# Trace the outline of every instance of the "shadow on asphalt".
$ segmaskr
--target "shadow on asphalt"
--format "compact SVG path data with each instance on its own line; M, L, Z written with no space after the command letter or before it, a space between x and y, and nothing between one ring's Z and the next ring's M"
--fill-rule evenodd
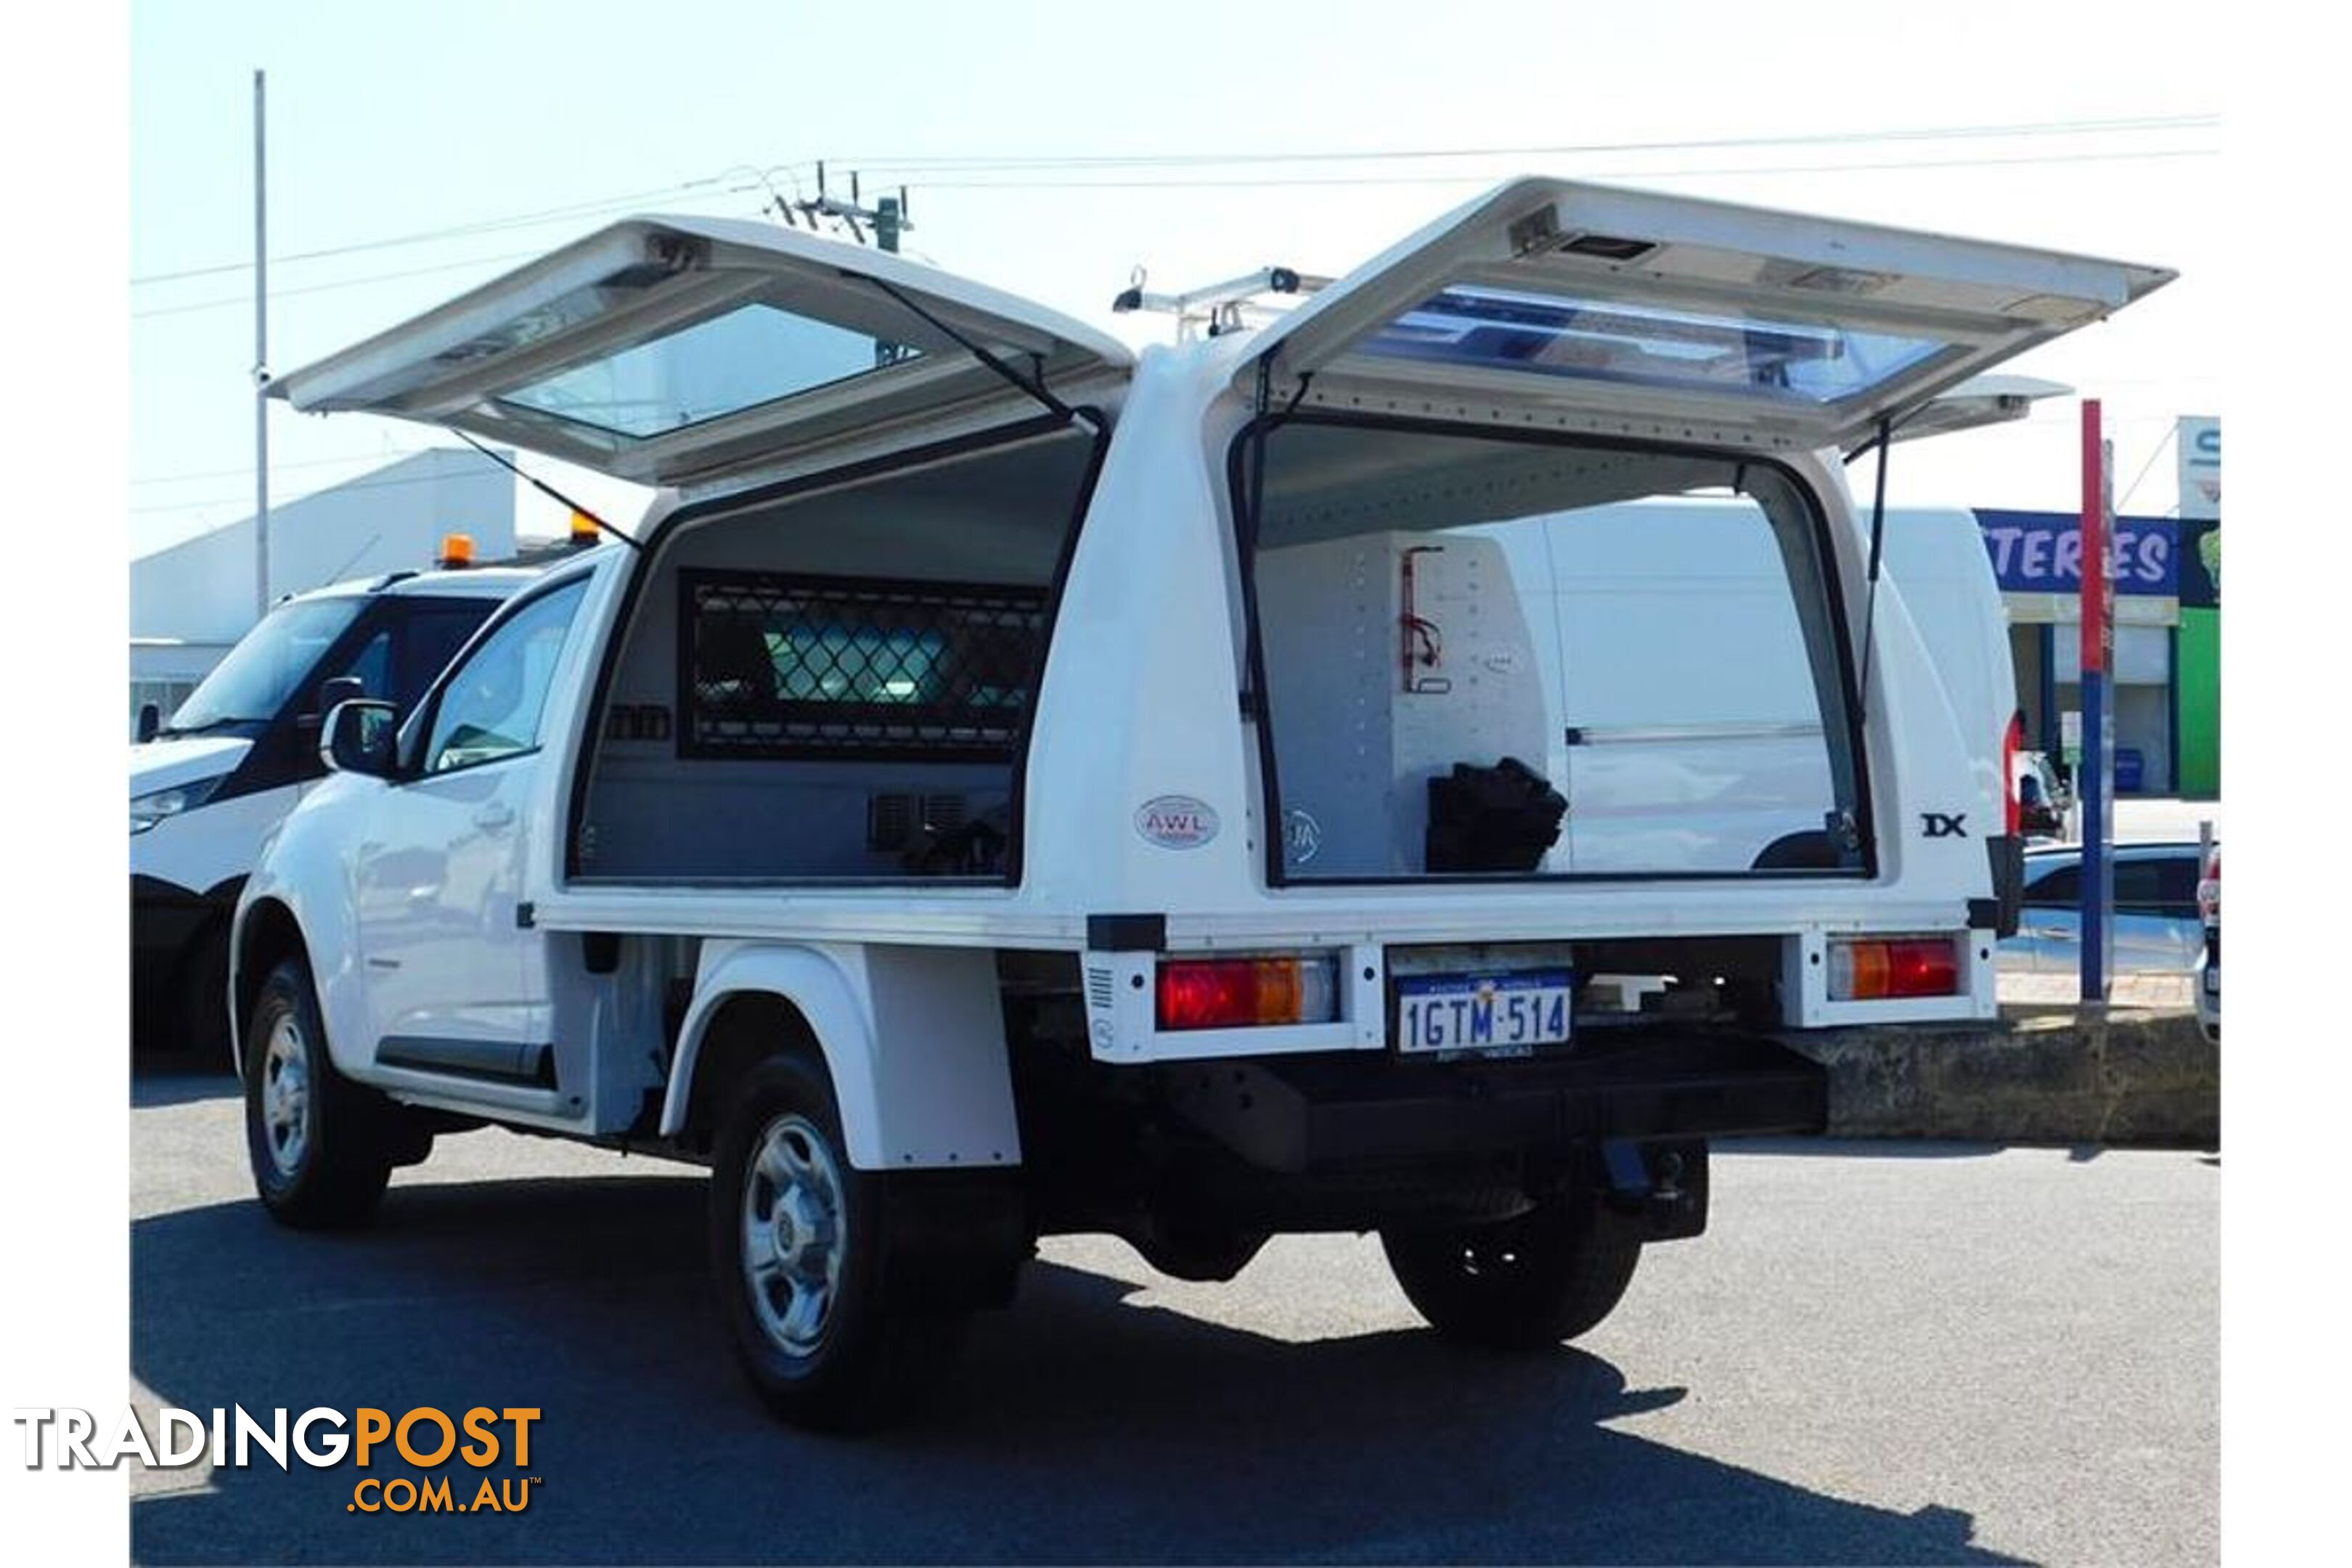
M155 1109L218 1099L235 1099L240 1092L240 1082L226 1063L185 1052L142 1054L133 1063L130 1082L130 1101L132 1109Z
M699 1245L703 1180L686 1175L395 1186L375 1230L341 1237L281 1231L248 1201L158 1215L133 1226L133 1371L163 1404L204 1410L242 1402L248 1409L540 1405L530 1469L545 1479L521 1514L366 1516L346 1510L358 1470L220 1469L208 1489L141 1497L131 1507L138 1561L660 1562L665 1561L1398 1561L2001 1563L1970 1544L1970 1516L1937 1506L1905 1514L1847 1501L1615 1430L1608 1423L1681 1400L1681 1388L1631 1389L1612 1363L1579 1350L1511 1360L1465 1354L1415 1331L1296 1344L1132 1303L1129 1282L1052 1264L1032 1268L1014 1309L979 1320L961 1373L928 1415L877 1438L824 1440L775 1426L742 1390L709 1307Z

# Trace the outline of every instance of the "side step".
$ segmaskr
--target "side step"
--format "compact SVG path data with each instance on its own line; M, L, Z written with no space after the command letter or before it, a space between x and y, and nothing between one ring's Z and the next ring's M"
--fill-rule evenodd
M532 1043L436 1037L388 1037L380 1044L377 1058L380 1065L453 1077L551 1089L557 1088L552 1042Z

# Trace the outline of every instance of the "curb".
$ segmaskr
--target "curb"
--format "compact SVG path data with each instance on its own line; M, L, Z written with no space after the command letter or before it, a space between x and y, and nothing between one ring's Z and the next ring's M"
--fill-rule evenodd
M1789 1037L1788 1044L1824 1066L1829 1075L1828 1135L2037 1142L2219 1146L2220 1047L2206 1041L2192 1013L2006 1005L1998 1022L1836 1029Z

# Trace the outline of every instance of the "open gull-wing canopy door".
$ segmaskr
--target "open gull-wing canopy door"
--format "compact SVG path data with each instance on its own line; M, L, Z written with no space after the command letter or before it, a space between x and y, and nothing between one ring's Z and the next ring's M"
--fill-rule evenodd
M1669 195L1527 178L1506 184L1416 234L1265 330L1242 373L1245 390L1264 364L1271 400L1386 413L1765 447L1850 447L1867 438L1881 417L1898 416L1994 364L2114 311L2177 276L2168 270Z
M1066 402L1079 403L1124 379L1133 357L1117 340L1040 306L899 258L755 222L641 216L617 223L322 362L278 379L271 390L302 411L360 410L454 427L646 485L698 488L846 446L862 455L1034 411L1037 404L966 346L976 346Z
M2035 401L2071 395L2074 389L2063 384L2015 375L1978 375L1905 413L1891 432L1891 439L1897 442L2012 422L2028 416Z

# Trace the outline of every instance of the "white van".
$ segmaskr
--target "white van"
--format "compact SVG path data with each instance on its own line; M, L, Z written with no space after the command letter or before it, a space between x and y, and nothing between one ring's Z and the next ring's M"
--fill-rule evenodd
M394 574L334 584L283 599L232 648L172 715L130 750L130 851L134 1037L213 1053L225 1052L228 1037L227 934L236 902L266 837L325 769L317 751L327 682L341 677L357 685L336 689L413 705L448 659L499 604L535 574L488 569Z
M1265 327L1141 353L1059 313L916 263L761 224L655 217L622 222L275 384L298 409L368 411L454 426L665 490L634 540L555 569L502 609L416 706L343 702L321 739L336 773L296 807L244 892L232 945L249 1157L261 1201L289 1226L358 1224L439 1131L489 1122L707 1164L717 1305L751 1385L788 1419L836 1427L877 1420L929 1379L971 1310L1006 1302L1038 1236L1107 1230L1171 1274L1227 1279L1277 1231L1376 1230L1405 1294L1441 1333L1491 1347L1556 1344L1614 1309L1644 1247L1704 1228L1710 1138L1821 1130L1826 1092L1804 1030L1993 1016L1994 946L2016 884L1997 691L2005 658L1989 575L1914 605L1880 561L1892 525L1850 496L1843 463L1982 368L2105 316L2168 280L2165 270L1635 192L1524 179L1449 214Z
M1758 501L1730 496L1611 504L1462 530L1441 544L1400 532L1388 541L1396 580L1383 599L1317 568L1319 546L1268 553L1260 565L1261 605L1285 638L1402 637L1397 670L1356 663L1364 693L1297 692L1298 699L1385 702L1401 737L1433 736L1436 749L1401 764L1426 774L1460 746L1456 731L1484 726L1495 750L1536 760L1568 803L1560 835L1542 861L1553 872L1722 872L1838 864L1823 807L1834 794L1811 655L1783 555ZM1925 641L1958 719L2002 747L2016 716L2012 664L1996 584L1973 513L1962 509L1889 509L1881 585L1886 614L1907 614ZM1339 771L1289 779L1289 867L1309 866L1330 834L1360 831L1386 810ZM1496 587L1507 585L1517 615L1498 614ZM1396 826L1408 846L1424 825L1411 817Z

